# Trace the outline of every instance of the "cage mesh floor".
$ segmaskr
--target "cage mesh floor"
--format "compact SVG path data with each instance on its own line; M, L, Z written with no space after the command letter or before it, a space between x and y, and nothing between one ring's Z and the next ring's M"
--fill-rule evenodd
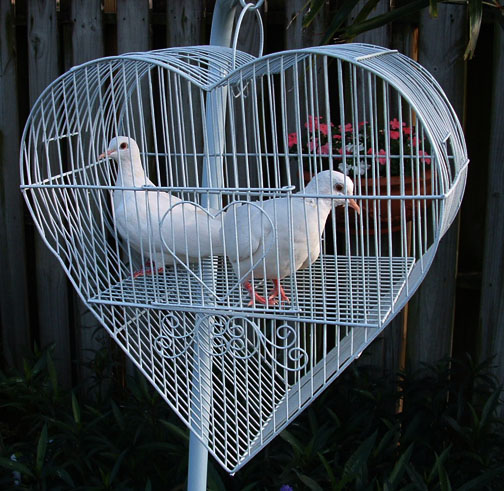
M273 318L279 317L300 321L366 327L379 327L392 311L395 300L407 285L408 277L415 262L413 257L340 256L322 255L310 268L298 271L295 276L284 280L284 288L290 299L289 303L283 302L278 305L248 305L250 299L246 291L238 284L231 267L223 262L222 258L211 260L199 269L187 269L179 267L167 267L163 273L134 279L130 276L90 299L89 303L167 309L191 312L241 312L260 317Z

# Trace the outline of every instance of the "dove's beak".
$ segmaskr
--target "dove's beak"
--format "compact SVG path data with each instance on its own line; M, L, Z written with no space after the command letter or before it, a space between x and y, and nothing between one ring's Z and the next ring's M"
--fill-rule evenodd
M109 150L105 152L104 152L98 156L98 160L100 160L106 157L106 156L110 156L114 151L115 150Z
M354 199L349 199L348 202L349 207L353 208L359 215L360 213L360 208L359 206Z

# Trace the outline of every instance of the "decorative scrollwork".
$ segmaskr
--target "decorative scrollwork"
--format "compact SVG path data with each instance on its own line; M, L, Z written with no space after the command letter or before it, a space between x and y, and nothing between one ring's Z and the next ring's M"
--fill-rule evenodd
M159 323L160 334L154 339L154 347L161 356L168 359L172 359L184 356L197 340L199 348L211 357L230 356L238 360L247 360L255 356L263 357L278 368L293 372L302 370L308 364L309 356L305 349L298 345L299 334L296 328L286 323L277 326L274 322L267 326L271 336L267 336L255 321L243 316L207 315L202 314L196 318L188 317L183 313L170 312L160 316Z
M193 342L194 334L194 327L191 323L187 322L183 315L174 312L170 312L160 317L159 325L161 333L154 340L154 346L158 353L165 358L171 359L179 357L186 353Z
M309 358L308 354L304 348L298 346L298 332L294 327L286 323L277 326L273 323L272 334L272 339L267 338L255 321L243 316L205 315L200 318L196 325L197 338L200 346L209 356L215 357L228 355L241 360L247 360L259 353L261 357L266 357L278 367L290 371L300 371L307 365Z

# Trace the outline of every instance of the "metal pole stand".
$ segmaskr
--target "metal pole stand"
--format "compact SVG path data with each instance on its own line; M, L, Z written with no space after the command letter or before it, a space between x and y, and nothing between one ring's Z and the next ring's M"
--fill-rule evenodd
M202 183L204 187L223 187L223 169L222 154L225 136L226 97L225 89L221 89L208 95L206 103L206 118L209 155L213 155L204 162ZM199 324L199 329L207 330L196 337L198 343L194 350L199 357L199 363L195 363L194 371L192 375L194 392L200 395L194 399L199 399L200 405L194 410L199 417L202 430L202 438L206 437L204 428L210 408L205 393L212 391L201 387L201 383L211 379L211 357L206 349L211 349L210 337L211 320ZM190 435L188 472L188 491L206 491L207 484L208 450L204 444L197 436L195 432L191 430ZM230 47L232 37L233 25L238 0L217 0L214 11L211 30L210 45ZM221 208L221 201L219 195L213 194L207 199L203 198L202 205L209 208Z

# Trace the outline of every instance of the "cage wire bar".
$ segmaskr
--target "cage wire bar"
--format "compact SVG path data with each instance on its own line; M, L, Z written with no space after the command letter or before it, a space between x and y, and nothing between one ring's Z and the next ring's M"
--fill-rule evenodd
M22 191L39 232L58 259L85 304L196 437L225 469L235 473L298 415L365 349L407 302L425 276L441 238L456 215L464 190L468 161L461 127L449 102L433 77L414 61L393 50L365 44L349 44L294 50L258 57L221 46L182 47L105 58L74 67L49 86L34 105L23 133L20 155ZM241 209L247 210L238 237L250 237L259 223L261 250L246 272L232 263L223 224ZM353 181L336 196L318 187L317 174L335 170L348 174ZM304 245L294 240L296 233L313 225L308 218L309 209L319 210L329 205L328 219L318 224L320 238ZM269 296L273 279L281 281L288 299L265 305L252 300L242 283L248 278L258 295ZM124 135L130 147L122 157L100 158L114 137ZM301 246L317 258L298 270L292 261ZM134 142L138 143L141 171L131 183L121 180L134 166ZM121 229L119 202L130 209L128 234ZM215 225L219 232L207 245L203 236ZM275 274L268 274L270 257L275 257ZM219 162L218 173L208 172L210 162ZM188 226L175 232L176 217ZM287 275L279 274L283 263L291 265ZM349 205L352 198L360 205L360 214ZM287 251L281 247L286 236L292 244ZM282 202L288 211L280 224ZM146 263L155 271L146 275ZM188 232L194 221L197 233Z

